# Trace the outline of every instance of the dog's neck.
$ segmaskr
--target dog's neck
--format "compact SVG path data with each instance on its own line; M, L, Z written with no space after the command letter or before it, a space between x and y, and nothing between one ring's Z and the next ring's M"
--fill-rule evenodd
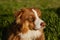
M20 33L17 35L20 35L21 39L22 40L35 40L35 39L40 37L42 33L38 30L29 30L28 32L24 34Z

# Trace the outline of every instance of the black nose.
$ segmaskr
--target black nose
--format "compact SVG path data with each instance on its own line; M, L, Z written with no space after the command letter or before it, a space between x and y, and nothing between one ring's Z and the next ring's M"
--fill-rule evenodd
M41 24L39 24L43 27L47 25L46 24L45 22L41 22Z

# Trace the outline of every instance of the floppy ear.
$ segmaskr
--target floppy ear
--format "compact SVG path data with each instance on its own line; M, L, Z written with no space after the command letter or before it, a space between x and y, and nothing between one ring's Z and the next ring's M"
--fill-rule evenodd
M22 15L23 14L23 10L19 9L21 10L15 12L14 15L15 18L17 18L17 17Z
M20 9L20 10L15 12L14 15L16 23L19 24L21 23L21 21L20 17L22 16L23 12L24 11Z
M27 11L27 8L24 8L20 9L20 10L15 12L14 15L14 17L16 17L24 13L24 11Z

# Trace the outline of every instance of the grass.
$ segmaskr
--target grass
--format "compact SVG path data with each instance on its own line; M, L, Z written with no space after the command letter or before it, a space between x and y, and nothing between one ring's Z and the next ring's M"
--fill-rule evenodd
M47 24L45 31L46 36L46 40L60 40L58 39L58 35L59 31L58 33L58 27L60 29L58 25L59 24L58 17L53 11L48 12L50 11L46 11L45 15L43 12L43 20L45 20Z
M3 28L6 27L8 27L10 23L11 24L14 20L13 13L17 10L22 9L20 8L29 7L27 8L33 7L40 8L42 12L42 18L47 24L47 25L44 31L45 31L46 40L60 40L60 19L57 14L56 11L57 8L60 7L60 0L45 0L47 1L43 0L0 0L0 40L1 40L2 34L3 33L1 33Z

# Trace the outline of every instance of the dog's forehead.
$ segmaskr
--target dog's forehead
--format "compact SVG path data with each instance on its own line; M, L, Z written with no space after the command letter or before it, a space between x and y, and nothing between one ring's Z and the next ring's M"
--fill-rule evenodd
M40 18L41 16L41 11L37 8L30 8L29 11L32 12L33 15L35 15L35 12Z
M25 8L25 9L23 9L24 10L25 15L35 15L35 12L34 11L38 12L36 13L38 16L41 16L41 13L40 10L36 8ZM33 11L33 10L35 10Z
M33 9L23 9L23 13L22 17L26 18L27 17L31 16L34 17L35 16L33 11L31 10Z

